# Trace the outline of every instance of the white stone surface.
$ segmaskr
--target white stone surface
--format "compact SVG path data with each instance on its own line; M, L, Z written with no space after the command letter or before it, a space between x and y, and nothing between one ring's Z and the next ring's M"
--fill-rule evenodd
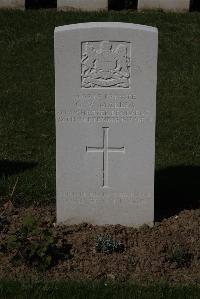
M190 4L190 0L138 0L138 8L139 10L148 9L161 9L171 11L189 11Z
M0 0L0 8L4 8L19 9L25 9L25 0Z
M82 10L88 11L103 10L107 10L108 8L108 0L57 0L57 8L61 10L79 9Z
M55 28L55 62L56 84L56 129L57 191L57 221L71 224L85 222L101 225L108 224L116 224L140 226L145 223L152 224L154 217L154 170L155 136L156 89L157 73L157 58L158 36L156 28L133 24L117 23L86 23L59 27Z

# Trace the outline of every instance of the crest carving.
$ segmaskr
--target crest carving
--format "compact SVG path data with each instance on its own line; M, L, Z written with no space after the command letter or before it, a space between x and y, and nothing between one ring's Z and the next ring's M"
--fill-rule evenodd
M82 45L81 73L81 84L82 88L129 88L130 80L130 43L124 42L120 42L102 41L100 42L83 42Z

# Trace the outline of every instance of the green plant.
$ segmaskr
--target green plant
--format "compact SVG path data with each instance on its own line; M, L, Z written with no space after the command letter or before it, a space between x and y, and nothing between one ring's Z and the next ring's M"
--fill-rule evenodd
M115 240L111 237L108 235L104 235L106 236L98 236L97 238L95 247L97 252L101 252L103 253L110 254L116 252L123 252L124 250L124 246L122 242L117 240Z
M60 260L66 259L70 258L70 252L71 246L64 239L59 243L57 238L53 235L51 228L41 228L36 221L30 214L23 219L22 227L16 233L12 235L6 240L5 247L7 251L11 251L13 255L11 260L13 263L17 263L24 262L30 266L34 266L39 270L43 271L54 265Z
M172 263L176 263L177 267L180 267L189 266L189 265L191 262L192 256L190 252L184 247L179 245L176 246L171 248L170 248L168 252L169 260Z

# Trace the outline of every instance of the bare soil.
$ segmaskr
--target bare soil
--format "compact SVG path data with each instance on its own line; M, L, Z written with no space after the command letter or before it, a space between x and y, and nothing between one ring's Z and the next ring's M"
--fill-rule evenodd
M0 208L0 215L1 219L0 228L1 231L0 238L1 245L9 235L13 234L19 229L22 224L23 218L28 214L32 214L37 220L40 226L47 227L62 241L63 237L72 246L70 259L62 261L42 273L35 268L23 263L19 265L13 265L11 260L12 254L8 252L0 252L0 279L25 279L29 278L35 280L41 279L54 280L61 280L70 279L81 280L86 279L111 281L133 281L146 283L156 281L166 281L170 283L195 284L200 284L200 209L194 210L186 210L175 216L165 219L161 222L155 223L154 227L143 226L138 229L131 227L125 227L120 225L96 226L85 223L79 225L67 226L55 225L55 207L39 207L17 208L13 207L9 201ZM123 252L105 253L96 251L96 247L97 237L108 235L115 240L122 242L124 246Z

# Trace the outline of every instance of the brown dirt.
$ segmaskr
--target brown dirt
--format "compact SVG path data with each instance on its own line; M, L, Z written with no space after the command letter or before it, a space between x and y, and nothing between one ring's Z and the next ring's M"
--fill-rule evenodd
M172 283L200 283L200 209L196 210L185 210L178 215L162 221L151 228L145 225L138 229L130 227L124 227L120 225L110 226L95 226L84 223L80 225L66 226L55 226L55 207L43 207L15 208L9 203L0 208L0 216L3 217L3 225L0 225L1 235L0 233L1 243L3 243L9 234L14 234L20 227L24 216L31 213L43 227L48 226L53 232L57 236L61 239L66 238L68 243L72 245L71 252L72 256L69 260L63 261L43 273L39 272L34 268L21 263L19 266L13 266L10 253L0 252L0 279L15 279L30 278L35 280L40 279L55 280L62 279L89 279L98 280L102 279L109 280L125 281L130 280L138 282L166 281ZM102 236L109 235L115 240L121 241L124 245L124 251L119 253L105 254L107 253L97 253L95 247L97 236ZM173 259L171 252L178 248L180 254ZM187 252L187 256L184 256L184 252Z

